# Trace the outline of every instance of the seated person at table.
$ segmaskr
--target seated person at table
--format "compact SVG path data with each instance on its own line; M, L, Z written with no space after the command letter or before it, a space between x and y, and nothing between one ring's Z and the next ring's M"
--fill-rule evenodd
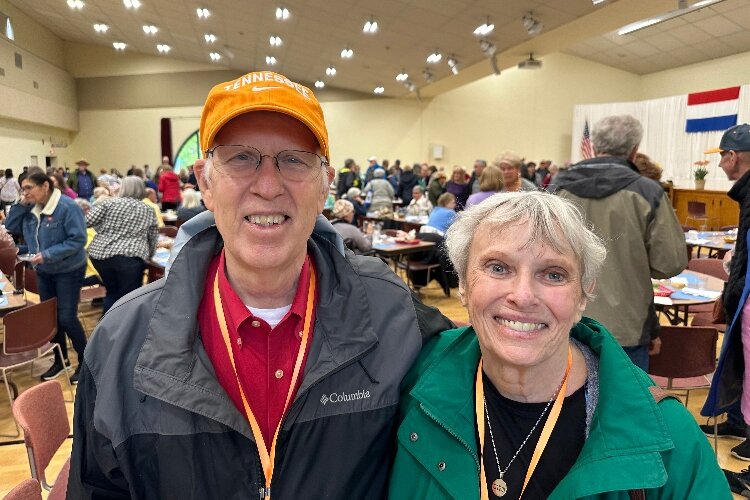
M472 326L446 331L426 346L402 385L397 451L389 483L391 499L493 498L568 499L731 499L728 484L703 433L682 403L658 388L646 374L634 366L605 326L582 316L594 292L595 280L605 261L606 250L573 203L545 192L498 194L462 212L447 233L446 247L459 279L459 298L467 309Z
M415 185L412 190L412 198L407 209L407 213L410 215L423 216L429 215L433 208L432 204L424 194L424 188L418 185Z
M455 210L456 202L454 194L445 192L437 200L438 204L431 212L428 222L420 228L420 232L429 233L435 233L443 236L455 218L456 214Z
M102 284L101 278L87 254L87 265L83 282L82 283L83 286L93 286ZM88 214L91 208L91 204L83 198L75 198L74 200L78 206L82 209L84 216ZM87 251L96 234L95 228L88 227L86 232L87 234L87 240L84 247Z
M157 195L155 189L146 186L145 193L145 197L141 200L154 211L157 221L158 228L161 228L165 226L161 210L158 204L158 200Z
M177 210L177 221L186 221L198 214L206 210L201 201L200 194L195 190L191 188L185 188L182 193L182 201L180 206Z
M335 202L332 214L334 218L330 221L336 231L340 234L346 245L356 253L362 253L370 251L372 246L370 238L364 235L359 228L351 224L354 216L354 207L348 200L340 199Z
M346 194L346 199L351 202L354 208L354 215L353 219L351 223L356 226L359 226L358 221L360 217L366 217L367 213L367 210L364 204L364 200L360 189L356 187L353 187L348 190Z
M372 192L371 202L369 210L373 212L384 210L392 211L392 208L395 192L390 182L385 179L385 172L382 168L374 169L373 178L364 188L365 193Z
M466 205L467 209L470 206L480 203L491 196L501 191L504 188L502 171L497 166L491 165L484 168L479 178L479 187L480 191L469 196Z

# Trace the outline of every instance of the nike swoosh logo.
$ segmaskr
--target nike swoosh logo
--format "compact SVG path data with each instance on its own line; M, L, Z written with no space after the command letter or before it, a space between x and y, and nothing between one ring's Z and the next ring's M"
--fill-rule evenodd
M266 87L253 87L252 90L253 92L266 91L264 90L279 89L283 87L278 86L268 86Z

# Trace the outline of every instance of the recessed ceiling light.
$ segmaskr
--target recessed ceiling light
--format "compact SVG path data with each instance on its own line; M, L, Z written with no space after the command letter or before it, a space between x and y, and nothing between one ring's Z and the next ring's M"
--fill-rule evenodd
M113 44L112 44L115 50L122 51L127 47L127 44L123 42L113 42Z
M408 75L406 72L402 72L397 75L396 78L397 81L405 81L408 79Z
M478 36L485 36L492 32L494 29L494 24L490 23L488 17L486 21L486 22L476 28L473 33Z
M143 25L142 28L145 34L149 35L153 35L158 32L158 28L156 26L152 25Z
M382 86L378 86L372 91L376 94L382 94L384 91L384 87Z
M203 35L206 42L207 43L213 43L216 41L216 37L215 35L210 33L207 33Z
M427 57L426 61L429 63L434 64L439 62L442 58L442 54L437 51L435 51Z
M266 59L266 64L269 65L273 66L274 65L277 63L277 59L273 56L266 56L265 61Z
M335 68L331 66L330 65L327 69L326 67L326 74L329 76L335 76L337 72Z
M209 54L212 61L217 61L221 59L221 55L219 53L215 52L212 52Z
M124 4L126 8L131 9L136 9L136 10L141 6L141 2L138 0L123 0L123 4Z
M276 36L272 35L271 37L270 35L269 41L270 45L275 47L277 46L281 46L283 42L282 43L282 39L278 36Z
M344 48L341 52L341 58L348 59L352 57L353 55L353 50L349 48Z
M198 17L202 19L208 18L209 17L211 13L210 12L207 8L197 8L196 11Z
M372 17L364 24L363 28L363 32L373 34L371 33L376 33L378 29L378 23Z
M157 44L157 50L161 53L165 54L169 52L171 49L171 47L169 45L165 44Z
M321 80L317 80L314 85L315 85L316 88L323 88L325 87L325 83Z
M286 20L289 18L290 14L289 10L287 8L283 7L278 7L276 10L276 18L280 20Z
M96 32L101 33L106 33L109 28L108 25L104 24L94 24L94 28Z
M70 8L74 10L78 10L82 9L85 5L83 1L79 0L67 0L67 3Z

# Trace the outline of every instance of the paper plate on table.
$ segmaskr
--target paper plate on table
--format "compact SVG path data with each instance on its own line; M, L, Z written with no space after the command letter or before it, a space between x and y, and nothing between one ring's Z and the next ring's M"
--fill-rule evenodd
M419 239L414 239L410 240L404 239L395 239L395 242L401 244L411 244L416 245L414 244L418 244L422 241Z
M37 254L30 254L26 253L28 254L21 254L17 255L17 259L21 261L28 262L32 260L36 255Z

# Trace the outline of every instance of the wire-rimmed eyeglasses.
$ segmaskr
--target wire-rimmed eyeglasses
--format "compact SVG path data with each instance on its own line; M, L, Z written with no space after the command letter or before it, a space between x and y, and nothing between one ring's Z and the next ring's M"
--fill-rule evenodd
M232 177L242 178L254 175L262 162L264 156L272 159L278 171L284 179L291 181L301 181L310 180L317 177L325 166L329 164L326 158L312 152L295 150L284 150L274 155L264 155L255 147L243 145L218 145L205 151L206 157L212 159L217 169Z

